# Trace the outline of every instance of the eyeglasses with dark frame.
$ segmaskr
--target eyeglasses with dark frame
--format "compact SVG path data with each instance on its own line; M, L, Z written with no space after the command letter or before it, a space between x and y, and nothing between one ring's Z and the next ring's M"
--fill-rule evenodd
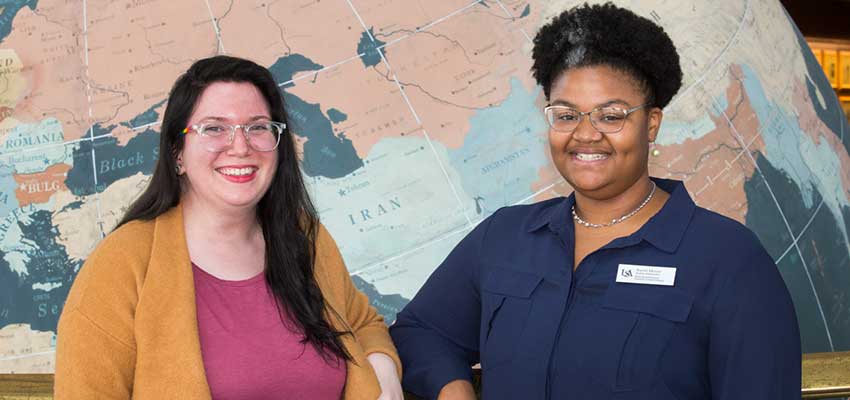
M544 108L544 113L549 124L552 129L559 132L568 133L573 133L580 123L583 116L587 115L592 126L601 133L606 134L611 134L616 133L622 130L629 114L646 107L651 103L647 103L628 109L624 109L616 107L600 107L586 112L582 112L567 106L555 105L551 105Z
M191 125L185 128L181 133L186 134L193 131L199 135L200 141L208 152L222 152L232 145L237 128L241 128L247 143L251 149L260 152L267 152L275 150L286 127L285 123L270 121L260 121L243 124L232 125L219 122L211 122Z

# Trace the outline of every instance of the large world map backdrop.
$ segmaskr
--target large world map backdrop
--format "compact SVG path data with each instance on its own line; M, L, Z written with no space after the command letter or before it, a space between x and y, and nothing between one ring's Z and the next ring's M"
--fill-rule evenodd
M572 0L180 0L3 0L0 9L0 373L53 372L57 320L73 280L89 254L148 181L158 155L158 129L171 83L195 60L220 53L246 57L270 68L284 93L296 140L303 153L302 167L325 224L336 239L356 284L390 322L455 244L478 223L499 208L568 194L571 190L551 165L541 109L546 101L529 73L532 38L538 27L556 13L579 3ZM848 127L836 98L802 37L777 0L626 0L617 2L665 26L681 53L686 82L667 109L658 147L660 154L650 159L652 175L684 180L696 203L740 221L754 230L775 260L794 298L806 352L850 350L850 165Z

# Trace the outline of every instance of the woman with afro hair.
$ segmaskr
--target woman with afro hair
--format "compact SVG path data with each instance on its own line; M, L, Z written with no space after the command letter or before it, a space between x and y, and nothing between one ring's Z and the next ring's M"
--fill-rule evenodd
M689 399L800 399L801 351L799 331L791 298L774 263L753 233L741 224L695 205L682 182L649 177L649 150L659 131L664 109L681 86L682 76L676 48L661 26L611 3L571 8L540 29L534 41L532 70L548 101L544 114L549 123L549 143L553 163L575 192L569 197L500 209L475 228L448 256L399 316L391 332L404 364L404 389L428 398L473 400L470 365L481 363L483 399Z

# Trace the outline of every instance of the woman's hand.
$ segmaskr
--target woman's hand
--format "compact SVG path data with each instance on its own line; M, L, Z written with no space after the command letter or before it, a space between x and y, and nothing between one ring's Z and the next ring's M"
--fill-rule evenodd
M381 390L381 394L378 400L403 400L403 393L395 364L393 360L385 354L381 353L370 353L367 357L377 376Z
M454 380L443 387L438 395L438 400L476 400L477 398L472 385L468 380Z

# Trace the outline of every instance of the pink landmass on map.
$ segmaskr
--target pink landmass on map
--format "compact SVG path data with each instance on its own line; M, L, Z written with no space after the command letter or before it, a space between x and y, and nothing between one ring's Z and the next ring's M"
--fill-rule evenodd
M661 154L656 157L650 156L650 173L654 176L684 180L695 201L700 205L744 223L748 206L743 184L755 173L755 168L747 152L754 155L756 151L765 152L765 145L760 136L760 122L742 85L743 73L739 65L732 65L728 72L728 85L726 89L727 108L720 114L710 115L716 128L707 134L697 139L687 139L683 143L657 147ZM742 142L747 145L745 151Z
M14 18L11 33L4 40L3 46L16 50L23 66L19 75L28 82L28 88L12 114L15 119L27 123L34 123L52 116L62 123L64 138L70 140L85 136L89 127L88 102L86 92L84 53L81 22L82 3L56 0L41 0L38 4L38 15L28 7L22 8Z

